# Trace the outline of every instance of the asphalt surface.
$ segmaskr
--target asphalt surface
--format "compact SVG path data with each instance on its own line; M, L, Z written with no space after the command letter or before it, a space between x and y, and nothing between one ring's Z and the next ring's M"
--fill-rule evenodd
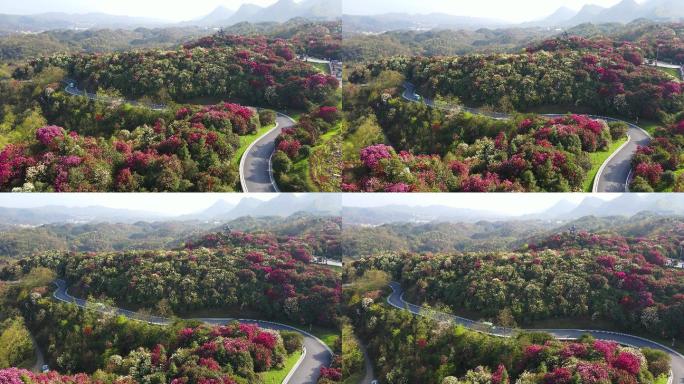
M256 140L245 152L241 161L240 166L241 184L244 193L271 193L280 192L273 178L271 166L271 157L275 151L275 141L283 129L294 126L296 121L290 117L280 113L278 113L276 120L276 127Z
M661 344L639 337L615 332L592 330L568 329L531 329L528 331L542 331L550 334L559 339L577 339L585 334L589 334L598 339L613 341L623 345L631 346L641 348L646 347L664 351L671 356L671 367L673 375L673 384L684 384L684 356L677 352ZM396 282L391 282L390 286L393 292L386 300L393 307L403 310L409 310L413 315L427 316L439 320L447 320L465 327L480 330L483 325L479 322L449 314L433 311L428 313L424 312L420 306L406 302L403 298L404 292L400 284ZM516 331L506 328L496 327L485 333L495 336L504 337L511 337Z
M255 324L264 329L296 331L303 335L304 339L303 345L306 350L306 355L304 359L291 376L288 383L299 384L316 384L320 375L320 368L330 366L332 359L332 350L319 339L307 332L294 327L278 323L260 320L225 318L201 318L192 320L199 320L212 325L221 325L236 321L245 324ZM67 283L63 280L59 279L54 282L57 288L52 296L57 300L73 304L82 308L86 307L104 313L112 313L124 316L130 319L157 325L169 325L172 321L162 317L141 315L135 312L119 308L112 308L100 306L96 303L88 304L86 300L71 296L67 291Z
M649 144L651 138L645 130L634 124L617 119L601 116L589 115L589 117L596 119L601 119L610 122L621 121L628 124L629 128L627 134L629 137L629 142L625 145L617 150L603 165L593 190L595 192L617 193L624 192L629 192L629 185L632 169L631 160L637 150L638 146L644 146ZM422 97L416 94L415 88L413 84L406 82L404 86L403 98L409 101L416 102L422 102L431 107L446 110L451 110L458 109L475 114L483 115L498 119L509 119L511 115L503 113L490 112L482 111L476 108L472 108L460 106L437 106L432 99ZM565 116L562 114L546 114L542 116L552 118Z

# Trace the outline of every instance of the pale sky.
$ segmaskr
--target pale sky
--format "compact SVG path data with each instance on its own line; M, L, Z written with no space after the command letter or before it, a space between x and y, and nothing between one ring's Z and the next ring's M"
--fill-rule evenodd
M512 193L475 194L444 193L440 194L343 194L343 207L374 207L392 205L421 206L430 206L435 205L486 211L514 215L521 215L543 211L564 200L578 204L586 197L599 198L607 201L617 198L621 194L597 194L593 195L570 193Z
M272 5L276 0L186 0L46 0L0 0L0 13L9 14L31 14L49 12L84 13L99 12L117 15L137 16L149 18L176 21L186 21L202 17L208 14L220 5L236 10L244 3L249 3L264 6Z
M343 0L343 14L375 14L399 12L424 14L433 13L443 13L461 16L482 17L497 19L513 22L531 21L543 18L551 14L562 6L577 10L581 9L585 4L593 4L605 7L609 7L617 4L622 0L475 0L351 0ZM641 4L645 0L637 0Z
M112 208L135 210L160 213L169 216L174 216L195 213L210 207L219 200L224 200L230 203L237 204L243 198L248 197L267 201L277 196L273 194L252 194L246 195L237 193L229 194L203 193L188 194L174 193L169 194L159 193L146 194L142 193L98 193L86 194L64 193L60 194L54 193L38 193L36 194L0 194L0 206L16 208L31 208L47 206L83 207L94 206L100 206Z

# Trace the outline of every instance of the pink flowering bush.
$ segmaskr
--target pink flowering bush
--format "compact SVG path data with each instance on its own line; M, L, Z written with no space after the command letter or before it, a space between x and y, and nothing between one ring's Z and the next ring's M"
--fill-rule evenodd
M207 106L195 112L188 108L180 108L176 114L176 120L168 123L158 118L151 127L141 125L131 133L107 140L101 138L79 135L56 126L47 126L36 130L36 145L10 145L0 151L0 191L10 191L16 188L32 188L37 191L78 192L115 191L127 192L140 191L217 191L233 190L238 182L237 167L230 161L239 145L239 135L254 132L259 126L258 115L250 109L236 104L225 103L214 106Z
M363 149L360 154L360 159L364 166L368 168L373 169L377 168L379 164L381 159L389 159L392 155L393 151L391 147L381 144L371 146Z
M46 127L39 128L36 132L36 140L42 144L42 145L46 146L50 146L55 138L60 138L64 137L65 133L64 129L60 127L56 126L44 126Z
M357 161L345 163L342 183L346 191L384 192L392 190L395 185L407 185L411 192L506 192L529 191L576 191L582 188L590 165L587 161L586 154L607 148L612 139L607 123L581 115L571 115L554 118L527 118L518 123L511 121L505 123L482 117L470 120L458 115L441 125L460 127L469 124L473 126L462 129L474 137L467 139L468 145L459 145L458 141L452 144L452 150L443 156L436 154L416 154L380 144L361 149ZM402 102L390 99L387 108L392 107L394 120L384 122L383 117L391 112L383 110L378 111L378 118L391 142L401 142L402 146L416 148L416 153L423 152L425 145L439 147L435 138L411 145L406 129L414 118L408 115L413 110ZM486 129L492 129L492 137L478 137L473 132L481 132ZM498 124L496 134L493 127L480 128L487 124ZM501 131L506 125L507 134Z
M631 353L627 352L620 352L617 357L613 362L613 366L619 369L621 369L633 375L637 375L641 368L641 362L639 358Z

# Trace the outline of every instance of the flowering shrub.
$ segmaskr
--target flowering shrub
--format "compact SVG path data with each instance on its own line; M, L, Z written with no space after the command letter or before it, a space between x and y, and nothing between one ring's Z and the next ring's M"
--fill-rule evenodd
M7 191L20 188L42 191L219 191L232 190L237 182L237 168L231 161L239 142L239 135L255 132L259 125L258 115L252 110L236 104L224 103L197 109L184 107L175 112L175 120L167 122L159 118L150 125L139 126L131 132L121 131L109 140L77 134L56 126L47 126L36 130L36 145L7 146L0 153L0 190Z
M351 320L356 333L376 356L376 372L391 372L407 382L434 383L485 383L490 384L529 383L570 384L650 383L663 372L657 369L649 370L650 362L667 363L668 355L615 346L615 358L605 358L603 353L595 348L607 345L587 335L575 341L561 341L541 332L529 333L523 332L512 338L503 338L483 335L459 325L450 324L435 318L403 316L395 309L380 305L366 305L357 299L350 308L355 315ZM419 264L423 275L426 271L429 256L422 256L423 261L405 260L401 265ZM466 270L466 264L452 257L449 269ZM424 346L419 343L421 333L428 331L431 342ZM374 267L386 264L390 259L384 257L375 260ZM350 273L363 273L364 269L352 269ZM497 280L487 280L488 285L497 284ZM411 269L401 270L406 273L414 273ZM533 339L540 344L528 344ZM641 363L649 360L649 367Z
M680 223L668 224L671 229L646 238L627 238L615 235L600 235L582 231L559 233L528 243L525 249L506 253L486 251L481 253L421 254L406 254L394 253L369 257L355 262L354 268L359 276L366 270L380 268L390 273L401 270L401 275L393 275L405 287L421 287L419 294L428 303L439 303L454 308L467 308L482 318L496 318L504 311L509 311L517 323L524 327L525 322L564 316L572 318L590 316L613 322L616 329L660 335L664 332L669 337L684 337L683 331L677 324L684 297L674 297L672 293L684 290L684 272L667 266L668 258L679 258L681 243L684 239ZM597 340L593 343L568 343L556 354L566 360L590 358L593 350L611 364L621 349L614 343ZM547 356L548 349L544 343L536 341L523 349L522 354L529 362ZM537 292L555 292L554 295L542 295Z
M341 370L337 368L333 368L321 367L320 371L321 375L321 377L332 380L333 381L339 381L342 379L342 375Z
M200 97L215 97L227 100L239 100L246 104L296 108L303 109L312 104L319 104L331 97L340 85L335 77L321 74L310 64L299 60L294 60L294 45L307 44L305 41L288 42L282 39L268 39L263 36L235 36L218 34L187 43L183 48L173 51L149 50L118 52L114 54L70 55L59 55L33 60L27 72L38 73L47 66L58 66L70 72L69 76L76 78L87 89L115 88L130 98L158 95L161 89L178 103Z
M519 121L502 122L482 117L459 115L443 125L459 127L464 133L477 131L486 136L468 139L468 143L455 143L450 146L452 150L443 155L418 155L408 151L400 151L383 144L377 144L361 149L357 162L347 163L344 171L342 189L348 192L364 191L369 192L395 191L408 192L444 191L461 192L561 191L576 191L583 187L589 165L586 153L606 149L611 141L610 129L605 122L578 115L571 115L555 118L526 118ZM413 139L405 137L411 118L408 114L414 107L393 99L390 103L395 119L386 129L391 141L404 143ZM378 110L378 119L382 122L390 111ZM406 122L400 122L398 109L407 112ZM419 144L409 146L422 152L423 146ZM496 128L492 133L494 138L486 137L488 130ZM426 144L440 141L428 138ZM511 133L505 134L499 129L506 129ZM395 128L397 137L392 137Z
M265 329L250 325L249 332L243 332L243 325L236 322L223 326L195 326L183 329L176 338L164 330L149 328L152 326L119 325L119 329L113 328L113 320L99 319L91 331L101 337L109 336L110 342L106 350L94 341L90 344L77 342L77 347L84 348L91 360L100 353L109 359L105 365L96 367L113 378L113 382L127 382L128 378L136 382L149 382L154 381L184 383L192 382L221 383L234 383L250 381L258 373L282 367L287 354L279 332ZM0 383L48 383L52 384L97 383L102 381L92 376L82 373L66 376L53 371L46 373L35 373L15 368L0 370ZM64 354L56 364L69 364L71 370L90 369L94 367L79 366L89 362ZM140 336L129 334L126 342L120 343L110 332L125 332L126 330L140 332ZM151 349L128 346L136 343L147 344L149 339L159 342ZM59 344L58 351L69 347L74 341L66 338ZM71 318L51 319L51 312L47 312L49 318L40 321L76 321ZM50 306L42 306L43 311L61 311ZM108 356L121 347L122 355ZM127 367L134 367L134 371L129 371ZM92 319L81 319L88 322Z
M394 152L392 148L382 144L371 146L363 149L360 154L360 159L364 166L370 169L374 169L378 167L380 160L384 159L388 159L392 157L392 153Z
M341 160L338 150L337 137L329 138L325 141L321 140L322 136L338 126L342 117L336 107L328 106L321 106L310 113L302 116L295 126L283 129L281 133L276 140L277 150L273 157L273 169L275 178L281 190L298 192L299 191L333 191L339 189L339 185L336 181L339 177L339 170L341 166ZM305 168L292 166L298 162L305 162L309 165ZM301 171L308 170L308 175Z
M633 157L632 162L634 169L634 177L631 183L631 191L638 192L663 191L667 189L673 189L680 192L681 187L676 187L677 182L674 173L682 168L681 153L684 148L684 118L679 121L666 127L660 127L655 130L654 139L646 146L637 148L637 154Z
M614 361L613 364L616 368L624 370L633 375L639 374L641 361L638 357L628 352L621 352Z
M55 126L48 126L40 128L36 131L36 140L45 146L49 146L55 138L59 138L64 137L65 132L63 128Z
M83 294L106 295L130 306L154 307L162 298L168 298L170 307L175 311L186 311L200 308L231 307L251 308L267 318L284 319L299 323L331 324L336 316L341 296L341 288L338 276L328 268L310 263L313 254L329 257L335 253L333 236L339 236L339 232L312 231L311 236L278 238L270 234L254 234L234 232L213 234L186 244L184 249L172 251L142 251L71 256L67 254L55 255L40 255L26 261L27 265L40 266L55 262L55 257L70 265L67 278L74 283L74 289L81 289ZM275 341L271 334L255 335L255 327L244 325L239 329L256 343L270 349ZM186 340L186 345L197 338L192 329L187 328L179 331L179 339ZM268 360L267 353L262 353L263 363ZM104 267L109 273L99 273ZM160 275L161 270L169 272Z

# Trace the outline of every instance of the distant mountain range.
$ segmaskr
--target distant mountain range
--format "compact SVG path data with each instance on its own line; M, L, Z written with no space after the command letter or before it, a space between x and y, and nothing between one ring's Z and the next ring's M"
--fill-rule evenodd
M342 12L342 0L303 0L299 2L292 0L279 0L266 8L253 4L243 4L238 10L231 10L221 6L202 18L176 23L157 19L111 15L100 13L72 14L60 13L48 13L28 15L18 15L0 14L0 32L35 32L58 29L100 29L107 28L134 29L142 27L150 28L186 26L193 26L210 28L217 27L225 27L244 22L284 22L294 18L302 18L316 20L325 20L340 19Z
M33 208L22 208L0 207L0 225L39 225L61 223L83 223L98 222L125 223L167 221L210 221L224 222L243 217L287 217L297 213L319 216L339 215L341 208L339 200L318 194L305 194L301 195L283 194L268 201L251 198L244 198L236 205L220 200L210 207L200 212L181 216L165 215L153 212L149 212L110 208L101 206L81 207L49 206Z
M601 217L618 216L629 217L645 212L664 215L684 215L684 196L670 195L652 195L624 194L617 198L607 201L594 197L587 197L579 204L563 200L543 212L518 216L483 210L456 208L445 206L415 206L391 205L376 207L343 207L343 222L348 225L378 225L390 223L410 222L414 223L442 221L447 222L470 222L508 220L537 220L560 221L574 220L582 217L591 216Z
M470 30L485 28L520 27L565 28L587 23L601 24L606 23L627 23L639 19L645 19L657 21L671 21L684 19L684 0L649 0L639 3L634 0L623 0L618 4L609 8L588 4L578 11L563 6L547 17L542 19L518 24L490 18L459 16L440 13L418 14L392 13L373 15L343 15L343 27L346 33L378 33L395 30L465 29Z
M588 4L578 11L574 11L565 7L562 7L547 18L526 24L528 25L554 27L555 26L562 27L573 26L585 23L627 23L639 19L646 19L658 21L674 21L684 19L684 1L680 0L647 0L641 3L634 0L623 0L614 6L607 8L592 4Z
M378 33L395 30L420 30L443 29L466 29L495 28L508 26L512 25L504 21L493 19L450 15L441 13L419 14L395 13L388 13L377 15L343 15L342 19L343 23L343 30L346 32L359 32Z

